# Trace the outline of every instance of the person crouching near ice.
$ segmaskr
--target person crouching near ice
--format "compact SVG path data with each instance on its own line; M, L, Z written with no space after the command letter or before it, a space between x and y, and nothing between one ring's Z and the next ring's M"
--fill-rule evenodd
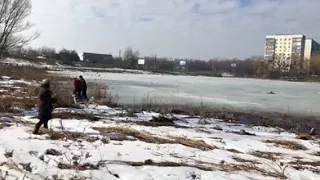
M40 128L43 124L45 129L48 129L48 121L52 118L53 104L57 102L55 98L52 97L52 92L50 89L50 82L48 79L44 79L41 84L38 98L39 102L38 109L38 115L39 121L35 126L33 133L34 134L38 134Z

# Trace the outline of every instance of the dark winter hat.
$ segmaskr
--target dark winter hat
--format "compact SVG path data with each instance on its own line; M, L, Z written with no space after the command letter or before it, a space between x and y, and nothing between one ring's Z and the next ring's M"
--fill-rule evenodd
M81 75L78 77L82 79L84 77Z

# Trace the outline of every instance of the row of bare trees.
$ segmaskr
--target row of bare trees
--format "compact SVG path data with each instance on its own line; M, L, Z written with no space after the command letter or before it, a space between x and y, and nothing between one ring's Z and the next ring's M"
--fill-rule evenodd
M138 66L137 62L139 57L139 51L135 51L131 48L127 48L124 52L122 58L122 62L125 62L123 68L143 68L148 70L165 71L179 71L183 70L191 73L205 75L209 75L216 76L217 74L228 73L238 77L247 77L266 78L270 79L279 78L283 76L299 76L304 75L315 74L320 75L320 56L316 56L309 60L305 60L294 56L289 59L284 60L284 58L276 57L274 61L266 61L261 57L255 57L243 60L236 59L222 60L212 60L206 61L191 59L179 59L171 60L167 58L161 58L154 56L144 57L145 63L146 64ZM186 63L182 66L179 61L185 61Z
M45 47L37 48L33 48L31 47L27 48L23 48L14 50L10 50L8 56L19 59L23 59L34 60L41 59L52 60L61 61L61 63L69 65L73 65L75 62L79 62L80 58L76 50L69 50L64 48L58 51L57 51L53 48L48 47L44 46Z

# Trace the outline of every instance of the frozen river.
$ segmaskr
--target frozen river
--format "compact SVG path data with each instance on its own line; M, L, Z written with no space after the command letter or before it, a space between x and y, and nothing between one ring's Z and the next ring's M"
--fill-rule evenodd
M151 101L158 103L177 104L191 104L196 106L202 104L217 107L222 107L249 110L278 111L287 111L301 113L305 114L320 115L320 108L319 104L320 96L320 84L316 83L305 83L278 81L249 79L227 78L218 78L194 76L181 76L161 75L139 74L119 74L115 73L75 72L66 71L62 73L75 77L82 74L87 80L106 84L110 87L113 95L118 95L120 103L127 104L136 104ZM274 91L275 95L267 94L270 91Z

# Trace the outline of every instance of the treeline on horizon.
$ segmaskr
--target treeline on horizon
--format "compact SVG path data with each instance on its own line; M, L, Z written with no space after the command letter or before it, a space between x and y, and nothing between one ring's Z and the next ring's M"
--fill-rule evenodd
M310 60L302 62L296 61L290 65L282 64L275 66L274 61L270 62L264 61L262 57L255 57L242 60L238 59L213 59L208 61L192 59L176 59L172 60L168 58L163 58L154 56L140 57L139 51L135 51L130 47L125 49L125 50L121 55L121 57L115 57L103 63L89 62L82 62L76 50L69 50L64 48L58 51L53 48L43 47L37 49L31 48L16 50L10 52L6 55L15 58L20 58L30 60L37 60L46 59L46 61L58 61L62 64L69 65L78 65L92 67L118 68L133 69L139 69L148 70L161 73L176 73L181 74L181 73L197 75L214 76L221 76L222 73L227 73L237 77L276 79L286 76L297 76L320 75L320 57L317 56ZM138 65L138 58L142 58L146 61L144 65ZM180 65L180 61L186 61L185 65Z

